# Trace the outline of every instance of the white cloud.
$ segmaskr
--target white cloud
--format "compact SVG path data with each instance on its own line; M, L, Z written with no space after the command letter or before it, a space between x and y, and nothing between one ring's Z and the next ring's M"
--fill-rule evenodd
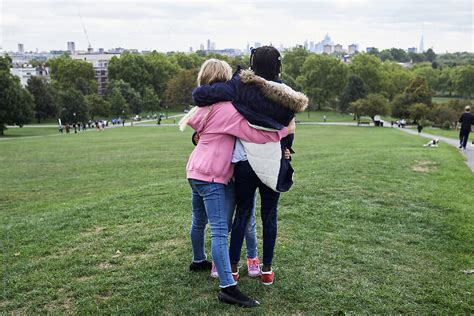
M0 38L4 48L15 51L18 42L24 43L27 50L65 49L66 41L75 41L78 48L86 48L87 44L78 13L81 13L93 46L106 48L119 46L142 49L173 50L186 50L191 46L196 47L210 38L220 47L244 47L247 42L256 42L291 45L308 40L318 41L328 32L336 42L347 45L355 41L363 46L375 46L381 48L418 46L421 34L425 35L425 47L434 46L436 51L473 51L473 5L471 1L438 0L434 1L410 0L379 0L261 1L215 1L205 0L187 1L183 0L163 1L141 0L76 0L70 1L48 0L3 0Z

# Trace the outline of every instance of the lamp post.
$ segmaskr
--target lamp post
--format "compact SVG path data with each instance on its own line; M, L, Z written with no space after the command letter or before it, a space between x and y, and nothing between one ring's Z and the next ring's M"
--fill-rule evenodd
M125 120L125 116L124 118L125 112L126 111L122 110L122 126L124 126Z
M73 112L74 121L73 122L74 126L75 134L77 134L77 127L76 116L76 112Z

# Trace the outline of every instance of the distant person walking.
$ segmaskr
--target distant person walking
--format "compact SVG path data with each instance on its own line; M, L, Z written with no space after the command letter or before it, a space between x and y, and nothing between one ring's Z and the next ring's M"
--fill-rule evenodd
M418 133L420 134L422 132L423 126L419 123L418 122L417 129Z
M472 115L470 106L466 106L465 109L464 113L462 113L460 119L459 118L459 123L461 123L461 127L459 135L460 140L460 144L459 148L467 149L466 148L466 147L471 129L471 125L474 125L474 116Z

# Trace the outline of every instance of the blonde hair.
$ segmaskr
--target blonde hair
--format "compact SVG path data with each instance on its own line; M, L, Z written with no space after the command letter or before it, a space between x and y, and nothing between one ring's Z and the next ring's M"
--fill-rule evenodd
M184 131L189 121L195 114L199 108L196 106L195 106L180 120L178 124L181 131Z
M197 85L200 86L206 84L210 84L216 82L224 82L230 80L232 76L232 69L228 63L222 60L212 58L205 61L202 65L198 74L197 81Z
M470 112L471 111L471 107L470 106L466 106L465 109L466 112Z

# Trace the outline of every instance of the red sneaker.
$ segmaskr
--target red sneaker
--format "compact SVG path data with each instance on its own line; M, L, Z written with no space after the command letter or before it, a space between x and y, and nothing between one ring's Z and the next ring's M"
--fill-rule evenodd
M236 280L236 283L239 279L239 272L234 272L236 273L232 272L232 275L235 282Z
M262 284L266 285L270 285L273 284L275 278L275 274L272 269L271 271L261 271L261 280Z

